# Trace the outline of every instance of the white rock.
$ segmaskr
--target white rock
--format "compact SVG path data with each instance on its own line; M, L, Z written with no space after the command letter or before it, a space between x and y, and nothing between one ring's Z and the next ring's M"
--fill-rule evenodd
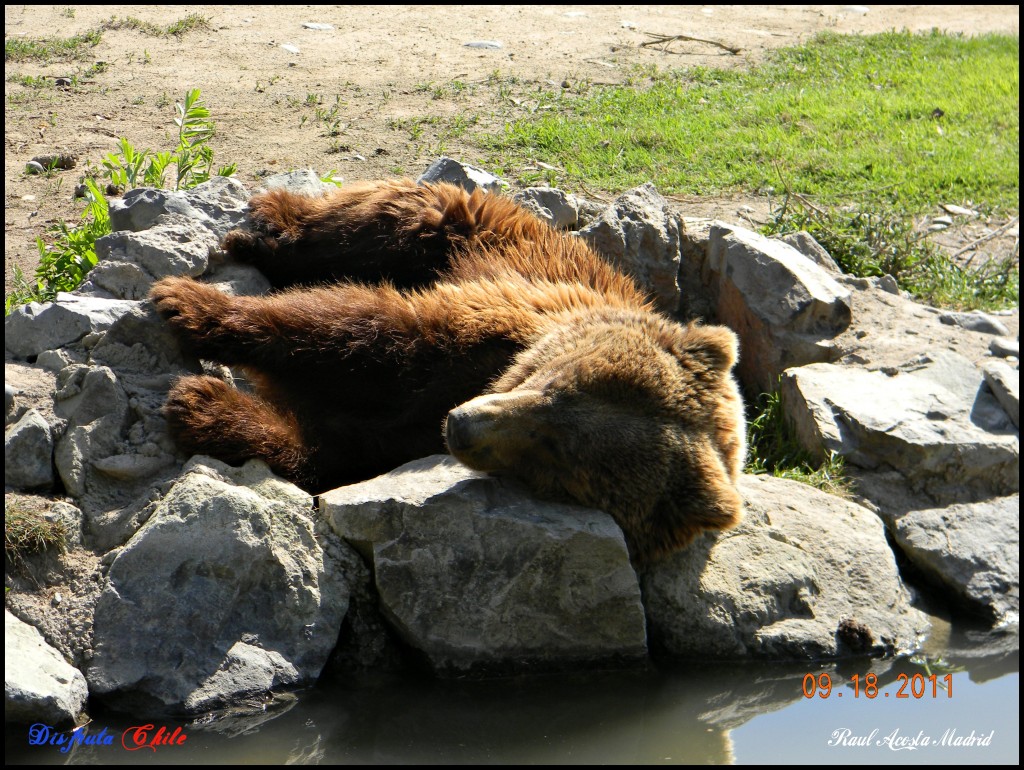
M28 723L40 722L51 725L61 725L74 721L84 709L88 693L85 677L44 640L38 630L20 620L5 609L5 720L14 723Z
M966 208L953 204L941 204L941 207L948 213L953 215L974 217L978 216L978 212L971 209Z

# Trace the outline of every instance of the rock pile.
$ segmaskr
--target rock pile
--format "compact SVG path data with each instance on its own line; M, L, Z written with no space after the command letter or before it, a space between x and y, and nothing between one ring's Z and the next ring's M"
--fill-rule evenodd
M516 199L553 224L575 232L648 286L664 312L729 324L743 343L740 373L748 397L780 387L786 411L808 451L844 455L856 475L859 502L834 498L805 486L764 476L744 478L746 521L736 530L708 535L638 578L615 523L603 512L537 501L513 483L477 474L444 457L430 457L314 500L253 462L238 470L208 458L183 458L169 438L160 409L173 378L211 365L184 357L145 297L152 282L165 275L198 276L236 294L264 293L269 285L254 269L222 261L215 246L229 229L244 224L248 191L233 179L216 179L185 193L135 189L110 205L115 232L96 243L101 262L81 288L48 304L19 307L6 320L5 478L8 489L65 492L75 502L60 511L80 535L69 553L98 558L86 581L63 581L59 569L41 589L9 577L6 681L8 713L29 720L73 720L89 693L132 708L197 712L261 698L268 692L316 680L335 648L343 659L375 666L391 648L442 673L529 671L646 658L650 652L692 658L806 659L915 650L929 626L901 579L885 530L919 570L965 608L1003 623L1018 613L1018 378L1016 318L942 313L900 296L891 279L848 279L807 234L776 241L726 223L680 218L650 185L627 192L607 208L543 187L520 191ZM498 189L508 185L449 160L432 167L428 176ZM297 172L265 181L315 193L325 187L311 172ZM76 620L63 619L47 600L56 585L71 595Z

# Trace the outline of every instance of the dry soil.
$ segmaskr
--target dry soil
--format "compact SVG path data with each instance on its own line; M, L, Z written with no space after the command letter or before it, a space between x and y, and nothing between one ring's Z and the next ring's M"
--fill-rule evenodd
M1019 6L9 6L5 7L5 38L67 38L115 20L82 60L5 62L5 291L10 289L15 265L31 276L37 257L34 240L59 220L76 220L82 207L71 196L85 168L98 166L123 135L137 147L163 151L174 146L174 105L190 89L199 87L216 123L215 161L238 163L238 177L255 188L263 174L308 167L349 180L418 174L442 152L469 162L480 161L481 152L450 131L454 117L470 117L491 128L537 109L536 92L624 82L649 69L692 65L749 66L771 48L799 43L818 31L875 32L896 29L1018 33ZM686 200L690 214L763 217L765 201L732 199ZM25 175L26 162L34 156L68 151L78 157L78 168L46 175ZM154 33L126 18L163 28L193 13L209 23L179 36ZM646 33L694 36L740 50L736 54L710 43L678 40L665 50L640 46L651 38ZM20 76L44 77L48 85L37 89L22 84ZM469 47L466 43L494 41L501 47ZM71 87L55 85L57 78L75 78ZM329 29L307 29L306 21L330 25ZM536 167L521 170L525 181ZM979 231L967 229L961 241Z

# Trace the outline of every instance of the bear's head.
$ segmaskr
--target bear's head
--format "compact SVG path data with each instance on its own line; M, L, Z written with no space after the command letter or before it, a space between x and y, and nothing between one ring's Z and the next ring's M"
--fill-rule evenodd
M486 393L450 411L444 429L450 454L474 469L517 477L542 498L566 499L610 513L624 531L634 559L642 563L685 546L703 529L725 529L738 523L743 503L734 486L745 456L745 429L742 402L731 371L737 357L737 338L725 327L680 325L640 310L603 310L559 316L532 345L523 350Z

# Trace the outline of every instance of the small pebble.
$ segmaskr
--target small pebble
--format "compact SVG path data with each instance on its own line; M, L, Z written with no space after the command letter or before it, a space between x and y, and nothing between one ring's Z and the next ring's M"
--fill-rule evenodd
M899 295L900 289L897 281L892 275L886 274L876 279L876 284L878 288L891 294Z
M939 314L939 321L944 324L957 326L966 330L1005 337L1009 336L1009 332L1005 325L989 315L977 311L968 313L950 311Z
M977 217L979 212L966 208L953 204L941 204L941 207L948 213L953 215Z
M989 342L989 352L994 356L1002 358L1019 358L1019 340L1005 336L997 336Z

